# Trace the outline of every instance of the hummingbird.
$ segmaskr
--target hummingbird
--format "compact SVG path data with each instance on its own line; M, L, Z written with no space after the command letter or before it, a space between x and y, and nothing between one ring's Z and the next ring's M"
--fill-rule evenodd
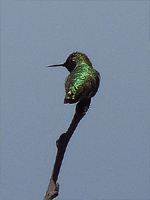
M67 103L71 104L76 103L80 101L85 99L89 99L93 97L97 92L99 87L100 81L100 73L94 69L90 60L84 53L78 52L73 52L73 53L69 55L69 56L63 64L60 64L48 66L46 67L56 67L61 66L66 68L70 73L66 79L65 83L65 87L66 95L64 99L64 104L68 104Z

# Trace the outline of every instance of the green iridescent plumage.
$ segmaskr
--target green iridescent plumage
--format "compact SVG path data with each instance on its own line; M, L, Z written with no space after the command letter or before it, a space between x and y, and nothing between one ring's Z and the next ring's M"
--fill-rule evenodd
M86 63L82 63L73 70L67 78L65 84L66 96L64 100L64 103L74 103L79 101L84 98L89 98L93 97L96 93L98 89L99 85L99 73Z
M91 63L88 57L84 54L79 52L74 52L76 53L73 53L69 56L64 64L62 64L50 66L49 67L59 66L63 66L67 68L70 73L67 78L65 84L66 95L64 101L64 103L75 103L83 99L90 98L92 98L96 93L99 87L100 79L100 74L94 69L93 68Z

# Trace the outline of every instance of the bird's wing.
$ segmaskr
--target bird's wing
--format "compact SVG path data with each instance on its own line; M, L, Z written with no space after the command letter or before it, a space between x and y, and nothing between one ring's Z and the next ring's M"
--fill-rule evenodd
M93 97L96 93L98 89L99 85L99 80L100 80L98 72L89 66L85 64L82 64L85 66L80 66L74 69L74 72L70 73L66 81L65 88L66 88L66 92L65 103L74 103L82 99L83 98L89 98Z

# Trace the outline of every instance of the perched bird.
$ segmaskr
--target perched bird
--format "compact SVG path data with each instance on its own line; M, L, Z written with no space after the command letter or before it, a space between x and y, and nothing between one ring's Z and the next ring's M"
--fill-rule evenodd
M72 104L82 100L85 99L91 98L96 94L99 87L100 81L100 76L99 72L94 69L89 59L85 54L78 52L72 52L74 53L70 54L65 63L56 65L46 66L49 67L53 67L62 66L67 68L67 69L70 73L67 78L65 83L65 87L66 95L64 101L65 104L68 103Z

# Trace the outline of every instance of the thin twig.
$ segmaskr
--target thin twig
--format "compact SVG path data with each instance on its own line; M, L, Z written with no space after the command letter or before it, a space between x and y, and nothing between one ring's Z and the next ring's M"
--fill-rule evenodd
M62 163L63 158L69 141L75 130L77 126L80 121L85 115L90 105L91 99L85 99L77 103L75 113L71 123L66 133L63 133L56 142L57 149L57 153L55 161L54 166L48 187L45 195L44 200L51 200L58 196L59 190L59 184L55 182L57 182L58 177Z

